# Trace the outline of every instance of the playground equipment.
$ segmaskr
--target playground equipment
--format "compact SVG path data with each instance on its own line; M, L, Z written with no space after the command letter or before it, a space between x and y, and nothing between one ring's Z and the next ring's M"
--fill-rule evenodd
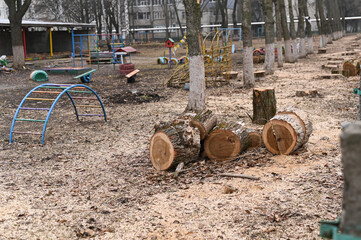
M165 57L165 51L164 53L164 57L158 57L157 60L157 64L161 64L164 65L168 64L170 67L170 65L174 65L183 64L187 62L188 58L187 56L184 56L178 59L176 58L172 58L172 54L171 56L172 52L174 56L176 56L176 52L178 48L184 44L186 44L186 34L180 41L177 45L172 38L170 38L166 41L165 46L167 48L169 48L169 58ZM186 49L186 54L188 53L188 49ZM171 59L170 63L169 60L169 59ZM172 50L173 48L173 52Z
M117 56L116 51L124 46L123 42L123 38L122 34L114 33L116 34L74 34L74 31L72 29L72 44L73 50L72 54L73 62L73 66L75 67L76 50L80 51L79 52L82 68L84 65L84 58L88 58L87 62L90 64L97 63L98 67L100 62L106 62L114 64L124 63ZM104 37L105 39L104 43L110 48L111 48L111 52L101 52L101 46L100 42L104 40L99 40ZM86 50L89 54L84 54Z
M228 44L230 40L230 34L225 34L221 31L217 30L212 36L210 32L203 40L202 48L203 50L205 73L206 82L207 86L214 85L221 85L229 83L231 68L231 56L230 58L232 44ZM183 65L179 65L178 67L172 75L164 84L170 87L181 87L183 88L185 84L189 82L189 64L185 64ZM207 43L211 42L208 48ZM226 37L227 35L227 39L222 39Z
M79 75L75 77L73 78L75 79L80 79L82 83L89 83L91 79L91 74L97 70L95 69L79 67L67 67L65 68L51 68L43 69L44 72L46 72L54 74L62 74Z
M30 75L30 79L38 82L45 81L49 80L48 79L48 74L44 71L40 70L37 70L33 71Z
M10 144L13 140L13 134L20 134L41 135L41 144L45 143L44 142L46 128L51 114L56 104L63 95L67 95L73 105L76 117L78 121L80 116L87 117L92 117L96 116L103 117L107 121L105 109L103 104L100 98L96 92L88 86L79 84L75 85L67 84L57 84L49 83L40 85L32 89L22 100L17 109L12 122L9 140ZM45 123L39 132L19 131L14 131L15 123L22 122ZM86 101L98 101L100 105L90 105L83 102ZM102 113L89 113L90 110L99 109ZM78 108L85 109L85 113L79 114ZM33 130L36 127L27 125L25 126L19 126L24 128L29 127ZM96 97L86 97L86 94L92 94ZM47 97L53 95L57 96L54 98ZM77 101L81 104L76 104L75 101ZM22 117L18 117L20 113ZM51 104L49 108L49 103Z

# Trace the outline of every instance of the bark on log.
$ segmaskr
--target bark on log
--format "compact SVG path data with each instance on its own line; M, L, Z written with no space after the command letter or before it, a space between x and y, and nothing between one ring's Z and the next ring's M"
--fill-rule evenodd
M359 121L345 127L341 135L342 160L343 166L344 187L343 194L342 212L341 219L340 229L342 233L357 237L361 238L361 225L360 221L361 217L361 187L360 183L361 179L361 157L360 159L361 151L360 145L361 139L361 122Z
M299 148L308 141L309 137L312 132L312 126L311 122L307 118L306 114L299 110L295 110L294 108L287 108L282 112L276 114L264 127L262 132L262 136L264 143L266 147L271 153L275 154L279 154L286 155L290 154Z
M312 134L313 128L312 122L310 120L306 112L291 106L289 106L282 108L277 114L277 115L282 114L292 114L296 116L297 116L300 121L303 128L304 134L304 141L305 143L308 142L310 135ZM313 90L309 92L311 96L311 92L312 92L317 90Z
M230 122L223 122L218 124L210 133L208 137L205 140L204 148L205 152L209 159L217 161L221 161L232 160L236 158L239 153L247 149L250 142L249 135L245 128L240 123Z
M193 117L190 122L190 126L194 127L198 129L200 133L200 136L201 140L204 140L210 131L216 126L217 122L217 116L210 110L204 110Z
M360 64L358 60L352 60L345 62L343 65L343 70L346 71L348 70L349 74L349 76L355 76L359 74L360 70Z
M180 120L176 120L168 123L162 123L156 128L156 132L153 136L150 141L150 158L153 165L157 170L165 170L176 167L180 162L188 163L197 159L199 154L200 148L200 138L199 131L189 126L189 121L185 120Z
M252 129L247 129L247 131L249 135L250 140L248 149L252 149L262 147L263 143L261 131L260 130Z
M254 88L253 91L253 123L260 124L264 124L275 115L276 111L276 103L275 92L274 88L267 88L263 89L259 88Z

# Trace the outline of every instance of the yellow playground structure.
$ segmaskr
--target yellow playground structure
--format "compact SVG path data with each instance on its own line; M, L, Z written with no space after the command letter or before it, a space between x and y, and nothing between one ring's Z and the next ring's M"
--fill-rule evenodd
M230 34L225 34L225 31L221 31L217 30L216 32L212 32L207 34L202 43L202 47L203 51L205 72L206 84L208 86L221 86L229 83L231 68L231 63L232 43L230 40ZM175 71L171 76L164 84L170 87L184 87L185 84L189 82L189 65L187 61L185 65L179 65Z

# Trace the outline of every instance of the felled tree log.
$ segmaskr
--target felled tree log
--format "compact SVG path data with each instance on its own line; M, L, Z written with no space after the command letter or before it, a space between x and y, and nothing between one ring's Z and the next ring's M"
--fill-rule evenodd
M213 129L205 140L204 147L205 152L209 159L217 161L221 161L232 160L237 157L238 154L248 148L250 142L249 135L246 129L240 123L230 122L221 122Z
M352 60L345 62L343 65L343 71L348 71L350 77L351 76L355 76L359 74L360 70L360 64L358 60Z
M216 126L217 122L217 116L210 110L206 109L196 114L197 113L194 113L190 112L182 114L178 119L180 119L189 120L191 128L192 127L194 127L198 129L200 133L201 139L202 140L204 140L209 132Z
M262 132L262 136L264 143L266 147L271 153L275 154L279 154L286 155L290 154L299 148L308 141L309 137L312 132L312 124L308 119L306 114L300 110L297 110L293 108L285 108L282 112L278 113L265 125Z
M189 121L183 120L177 120L167 123L162 123L156 126L156 131L150 141L150 158L153 165L157 170L167 170L175 167L182 162L187 163L196 160L198 157L200 149L200 138L199 131L189 125Z
M210 110L204 110L193 117L190 122L190 126L195 127L199 130L201 140L204 140L210 131L216 126L217 122L217 116Z
M308 142L310 135L312 134L313 128L312 122L310 120L306 112L291 106L289 106L282 108L277 114L277 115L282 114L292 114L298 117L299 120L302 126L304 133L304 141L305 143Z
M260 124L264 124L275 115L276 111L276 103L275 92L274 88L254 88L253 91L253 123Z
M247 148L252 149L262 147L263 143L261 132L260 130L252 129L247 129L247 131L249 135L249 147Z

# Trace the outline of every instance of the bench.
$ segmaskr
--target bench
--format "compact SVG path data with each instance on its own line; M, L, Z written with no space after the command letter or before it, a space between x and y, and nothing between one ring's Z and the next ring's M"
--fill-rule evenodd
M127 81L127 83L134 83L135 81L135 77L138 72L139 72L141 71L137 69L133 71L126 75Z
M75 77L73 78L75 79L79 79L80 77L81 82L84 83L89 83L91 79L91 73L95 72L96 70L97 69L93 69L89 71Z

